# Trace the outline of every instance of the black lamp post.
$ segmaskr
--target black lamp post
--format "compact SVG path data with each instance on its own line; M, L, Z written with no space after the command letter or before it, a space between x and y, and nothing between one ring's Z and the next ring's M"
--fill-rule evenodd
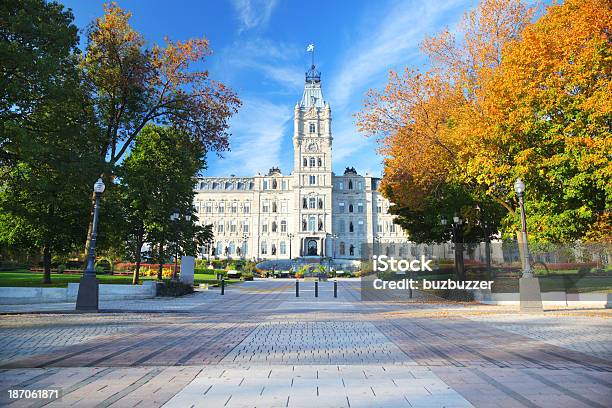
M289 244L289 258L291 261L292 257L292 240L294 236L294 234L290 233L288 234Z
M526 219L524 205L525 184L519 177L514 184L514 190L517 195L519 202L521 220L522 256L522 276L519 280L520 306L521 312L533 312L537 313L542 312L543 307L539 281L533 274L529 260L530 258L527 238Z
M241 249L241 254L244 261L246 258L246 243L248 238L248 234L244 233L242 238L243 238L242 248Z
M460 281L465 279L465 273L463 253L463 222L456 212L453 218L453 222L451 225L452 237L452 241L454 245L454 254L457 277ZM446 227L448 221L444 215L441 219L441 224Z
M529 260L529 251L527 237L526 223L526 219L524 207L524 199L525 185L519 176L514 184L514 191L516 192L519 202L521 222L522 252L522 267L523 265L522 277L527 278L533 277Z
M491 272L491 252L490 243L491 245L489 226L488 221L484 220L483 222L483 212L480 206L477 204L476 209L478 212L479 222L483 230L484 237L485 241L485 258L487 271Z
M334 234L331 236L333 240L333 258L335 261L336 256L337 240L340 237L336 234Z
M95 261L95 249L97 234L97 230L99 215L100 195L104 192L105 188L102 178L99 178L94 185L95 201L94 206L93 223L89 243L89 247L87 259L87 266L80 281L76 305L76 310L89 311L97 311L99 302L99 291L98 282L96 278Z

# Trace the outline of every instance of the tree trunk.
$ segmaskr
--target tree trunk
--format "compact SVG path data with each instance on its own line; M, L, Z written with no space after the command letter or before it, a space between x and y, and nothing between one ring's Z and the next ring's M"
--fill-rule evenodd
M159 264L157 279L160 281L163 280L163 260L162 255L163 247L163 243L160 242L159 247L158 258L160 263Z
M51 282L51 252L48 244L45 244L43 248L43 270L44 268L42 283L45 284L50 284Z
M139 273L141 261L141 252L143 244L142 243L142 239L139 238L137 242L136 253L135 255L136 263L135 269L133 275L133 279L132 284L136 286L139 282Z

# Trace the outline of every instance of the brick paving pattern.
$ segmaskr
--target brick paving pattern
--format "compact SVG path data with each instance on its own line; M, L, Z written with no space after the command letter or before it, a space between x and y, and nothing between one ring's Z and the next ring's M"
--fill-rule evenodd
M13 314L0 317L0 406L21 407L218 407L533 407L609 407L612 400L612 372L610 311L572 313L548 312L543 315L521 315L506 307L446 303L418 293L414 299L360 302L359 282L340 281L338 299L333 298L332 282L321 282L319 297L314 299L313 282L302 282L300 297L296 299L293 281L256 281L228 287L225 297L213 289L182 298L102 303L107 312L98 314ZM9 400L8 390L61 388L63 396L58 400ZM56 310L69 312L69 305L60 304Z

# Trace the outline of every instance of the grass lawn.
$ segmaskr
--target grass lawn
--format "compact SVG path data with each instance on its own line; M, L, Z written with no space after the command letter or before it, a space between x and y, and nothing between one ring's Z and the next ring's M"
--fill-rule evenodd
M17 269L19 270L0 271L0 287L67 287L68 283L77 283L81 280L81 275L71 274L63 274L51 273L51 284L42 284L42 273L33 273L26 269ZM132 276L109 275L98 275L97 278L101 284L132 284ZM194 277L195 284L206 283L214 285L218 283L214 274L195 274ZM225 280L229 284L239 282L239 280ZM146 280L152 280L156 277L145 277Z

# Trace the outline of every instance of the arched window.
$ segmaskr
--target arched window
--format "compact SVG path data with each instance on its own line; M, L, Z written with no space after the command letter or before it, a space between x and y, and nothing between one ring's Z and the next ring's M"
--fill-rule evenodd
M309 132L311 133L315 133L316 131L316 125L314 123L310 123L309 126Z
M234 242L230 242L228 248L229 254L231 255L235 253L235 249L236 249Z
M248 252L248 244L245 240L242 244L242 247L241 252L243 256L246 256Z
M307 167L308 163L308 162L307 158L303 158L303 166L306 167Z
M282 220L280 226L281 224L281 232L287 232L287 222L286 220Z
M274 213L278 212L278 209L277 204L278 203L274 202L272 204L272 212Z
M240 182L238 182L237 185L237 189L239 190L243 190L244 188L244 183Z
M267 245L266 241L262 241L261 244L261 254L263 255L267 254Z
M340 255L344 256L345 254L345 244L344 242L340 242L339 249L339 251Z
M272 189L277 189L278 185L277 180L275 179L273 179L272 184Z
M316 199L312 197L310 198L309 199L309 208L311 209L315 209Z
M318 207L319 209L323 209L323 201L320 197L318 200Z
M348 208L349 212L349 213L353 213L354 209L353 205L354 204L350 203Z
M353 189L353 184L352 180L349 180L348 187L348 189Z
M281 241L280 244L280 254L282 255L286 254L286 245L285 241Z
M354 226L352 220L349 224L349 231L350 233L354 232Z
M350 256L354 256L355 250L355 249L354 245L351 244L349 248L349 254Z
M276 245L273 243L271 247L271 255L276 255Z
M307 231L307 223L306 218L303 218L302 223L302 229L303 231Z
M323 228L324 226L322 218L319 218L318 229L319 231L323 231Z
M273 221L272 224L272 232L277 232L277 225L276 221Z
M302 205L303 209L307 209L308 207L307 197L306 199L304 196L303 200L303 204Z
M310 167L315 167L316 161L317 160L313 157L312 158L311 156L310 161L309 163Z
M218 189L219 187L219 183L215 182L212 183L212 188L214 189Z
M319 158L317 160L317 166L320 167L322 166L322 160L323 159Z

